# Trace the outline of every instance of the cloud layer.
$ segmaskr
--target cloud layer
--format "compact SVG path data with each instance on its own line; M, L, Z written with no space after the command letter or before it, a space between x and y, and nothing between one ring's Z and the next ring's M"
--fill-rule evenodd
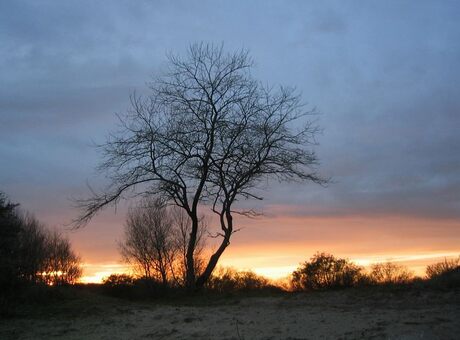
M90 1L2 1L0 5L0 189L44 219L57 224L69 221L76 214L67 198L85 192L85 180L98 184L104 180L93 173L99 157L91 143L103 141L106 134L115 128L114 113L127 111L131 91L146 92L145 83L163 67L166 51L182 52L189 43L197 41L225 42L227 49L248 47L257 64L255 73L263 82L298 86L305 100L320 111L319 122L324 129L317 151L322 162L320 171L334 180L327 188L269 183L263 190L266 197L260 208L269 214L277 215L275 207L286 207L278 214L294 216L373 216L398 215L436 219L456 219L460 217L460 105L460 43L459 4L454 1L403 2L399 1L327 2L242 1L230 2L201 1L197 2L139 1L98 2Z

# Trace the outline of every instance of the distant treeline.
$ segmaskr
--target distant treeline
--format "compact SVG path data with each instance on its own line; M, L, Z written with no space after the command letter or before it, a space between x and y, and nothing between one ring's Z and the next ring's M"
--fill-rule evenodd
M80 278L82 271L80 264L80 258L72 251L70 242L59 233L47 228L30 214L22 213L18 208L18 204L11 203L4 194L0 192L0 311L7 310L12 298L17 295L23 287L34 285L58 285L73 284Z
M185 292L186 254L186 236L191 226L187 217L179 211L169 208L161 200L148 200L142 202L142 206L130 210L125 228L125 237L120 243L120 249L125 261L132 265L134 275L114 274L107 277L100 288L107 294L122 297L167 297L173 294ZM219 294L242 292L271 293L276 292L302 292L372 286L410 286L418 284L429 287L447 289L460 287L460 258L446 260L426 267L426 278L418 278L404 266L391 262L373 264L368 270L348 260L323 252L318 252L302 264L284 281L275 282L250 271L240 271L230 268L216 268L202 290L208 292ZM82 273L80 259L73 251L69 241L56 232L48 229L32 216L19 212L18 205L10 202L5 195L0 193L0 312L7 310L12 301L17 302L17 297L25 287L42 287L45 291L50 291L50 286L63 286L77 283ZM204 234L200 234L197 243L195 256L196 272L202 271L201 251L205 248ZM201 218L202 230L206 231L206 218Z

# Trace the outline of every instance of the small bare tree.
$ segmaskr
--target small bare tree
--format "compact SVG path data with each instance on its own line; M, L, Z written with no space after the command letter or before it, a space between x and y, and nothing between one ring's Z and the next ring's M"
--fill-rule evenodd
M190 219L191 227L187 242L186 263L186 286L191 289L202 287L209 278L220 257L230 242L230 238L236 229L233 218L235 212L251 216L251 210L236 211L234 203L241 199L262 199L253 191L263 180L272 177L282 180L302 180L320 183L325 182L316 173L314 167L317 163L317 158L311 147L315 144L314 136L318 129L308 117L312 112L305 110L299 97L293 89L281 87L277 90L265 87L255 80L250 73L252 62L247 52L225 53L222 46L203 44L193 44L189 49L185 58L169 55L169 67L164 74L150 83L151 95L144 98L132 95L132 108L125 117L120 117L121 130L111 135L103 149L105 159L98 169L107 174L111 184L101 192L80 202L83 212L76 222L81 225L87 222L102 208L110 204L115 204L129 193L149 195L158 194L168 201L183 209ZM219 219L221 243L207 261L204 271L197 276L194 260L200 227L201 209L209 206Z
M156 279L161 281L163 285L167 285L171 272L171 264L174 260L176 250L174 237L172 227L172 220L167 211L165 204L159 199L144 199L139 207L130 209L125 228L125 239L120 245L122 255L127 262L137 267L144 277Z
M180 286L185 282L186 264L186 253L191 225L189 216L176 207L168 207L160 198L144 198L139 205L129 210L123 240L120 244L120 250L125 261L133 266L136 271L145 277L161 281L164 286L173 281ZM200 256L204 248L203 235L207 228L202 227L198 236L195 254L195 271L200 272L201 268Z

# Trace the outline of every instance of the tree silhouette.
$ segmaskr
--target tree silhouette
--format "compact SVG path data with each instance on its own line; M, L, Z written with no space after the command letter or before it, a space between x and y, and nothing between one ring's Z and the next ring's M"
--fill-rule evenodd
M59 233L50 231L32 215L20 212L17 204L10 203L4 194L0 191L0 314L9 312L12 297L26 285L31 285L39 283L54 285L71 284L76 282L82 274L80 259L72 250L70 242Z
M10 311L11 297L14 290L17 286L19 281L19 263L18 258L20 251L20 242L21 222L16 212L16 204L11 203L4 194L0 191L0 314L8 314Z
M80 257L75 254L68 239L64 238L58 231L46 232L45 250L46 255L43 268L42 276L42 280L51 285L57 285L72 284L76 283L82 274L81 261Z
M132 108L125 116L120 117L121 130L111 135L102 147L104 159L99 168L110 179L110 185L99 193L94 192L90 198L78 201L83 209L76 225L85 224L102 208L131 195L158 195L183 209L191 219L191 230L189 234L186 257L186 286L191 289L202 286L207 281L235 231L234 213L249 215L254 213L250 210L235 210L234 203L241 199L262 199L253 191L263 180L272 177L282 180L302 180L320 183L325 182L316 173L314 167L318 160L312 149L318 128L308 117L312 112L304 109L299 96L293 89L281 87L277 90L263 86L251 76L252 62L247 52L225 53L222 46L203 44L190 45L186 57L170 55L168 67L163 75L153 80L150 85L151 94L146 97L131 96ZM199 217L204 206L209 206L218 217L221 242L207 262L204 270L200 275L196 275L194 262L197 236L199 232Z
M63 284L74 283L81 275L80 258L72 251L70 242L58 232L49 230L32 215L20 212L17 208L18 204L9 203L4 194L0 193L0 270L2 279L13 283L18 281L30 283L44 282L48 284Z
M124 237L120 244L120 251L125 261L133 266L137 274L145 278L160 281L165 287L169 284L183 285L185 281L187 241L191 226L189 216L177 207L167 206L160 198L145 198L136 206L129 210L124 232ZM195 252L195 271L200 272L200 255L204 245L205 219L202 217Z
M120 245L121 252L125 261L133 265L144 277L159 280L166 286L170 275L170 264L175 256L174 241L172 230L172 221L168 214L165 206L159 199L154 200L144 200L141 206L130 209L125 226L125 232L124 239Z

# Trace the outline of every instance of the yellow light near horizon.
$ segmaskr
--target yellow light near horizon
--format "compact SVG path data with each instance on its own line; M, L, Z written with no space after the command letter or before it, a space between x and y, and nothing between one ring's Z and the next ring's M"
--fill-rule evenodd
M366 266L370 265L374 263L385 262L407 262L423 260L429 260L441 258L450 258L455 257L460 255L458 253L450 252L443 253L434 253L412 254L396 254L392 255L390 254L386 255L368 256L364 258L353 258L350 260L359 265Z
M266 267L254 268L253 271L257 274L273 280L283 279L289 276L297 267L295 266L281 266L277 267Z
M232 267L237 270L251 270L258 274L276 280L290 275L299 265L308 260L318 251L324 251L340 258L346 258L367 269L374 263L390 261L405 265L417 275L424 276L427 265L443 261L444 257L451 258L460 255L460 246L459 221L450 219L434 220L410 217L386 216L371 218L364 216L332 217L306 217L287 214L289 207L281 206L277 208L270 207L268 216L255 219L241 220L240 224L245 228L244 232L235 234L232 244L219 260L219 266ZM112 273L130 273L130 268L118 261L120 255L116 249L100 247L94 252L80 250L89 263L84 264L82 282L99 282ZM85 237L78 239L84 250ZM216 245L210 241L209 252Z
M102 283L104 279L113 274L125 274L129 272L130 268L125 265L117 263L103 263L99 264L95 263L84 263L82 266L87 275L83 275L78 282L85 283Z
M449 252L444 252L442 253L430 253L408 254L394 254L370 256L366 257L358 258L350 258L350 260L358 265L362 266L367 268L377 263L390 262L395 262L407 266L409 270L413 271L415 275L420 276L424 276L427 265L447 259L451 259L460 256L459 253Z
M109 271L106 271L102 272L97 272L93 274L95 275L86 276L82 276L80 280L81 283L102 283L104 279L112 274L116 274L113 272Z
M373 264L387 262L396 262L405 265L417 275L420 276L424 276L425 274L426 265L435 262L439 262L446 258L448 259L458 257L459 253L447 252L445 253L436 253L414 254L406 254L370 256L362 258L350 258L350 261L360 266L367 268ZM256 274L264 276L270 279L276 280L285 278L292 274L293 271L296 270L298 266L294 266L261 267L252 269ZM418 265L414 264L411 265L412 262L418 262L422 260L422 264Z
M374 263L389 262L396 262L406 266L418 276L424 276L426 265L433 263L443 261L444 258L456 258L460 254L456 252L434 252L431 253L393 254L386 254L363 256L356 257L352 256L348 257L350 260L358 265L368 268ZM298 267L299 263L295 264L289 263L281 263L277 266L269 265L277 259L277 255L272 253L270 257L267 257L265 261L259 256L253 259L249 256L245 257L243 262L241 257L237 258L227 257L222 263L222 267L233 267L237 270L250 270L269 279L276 280L287 278ZM131 272L130 267L119 263L98 263L87 264L82 265L85 271L85 275L80 280L81 283L102 283L104 279L112 274L126 274ZM283 260L283 252L278 256ZM265 262L267 266L264 266Z

